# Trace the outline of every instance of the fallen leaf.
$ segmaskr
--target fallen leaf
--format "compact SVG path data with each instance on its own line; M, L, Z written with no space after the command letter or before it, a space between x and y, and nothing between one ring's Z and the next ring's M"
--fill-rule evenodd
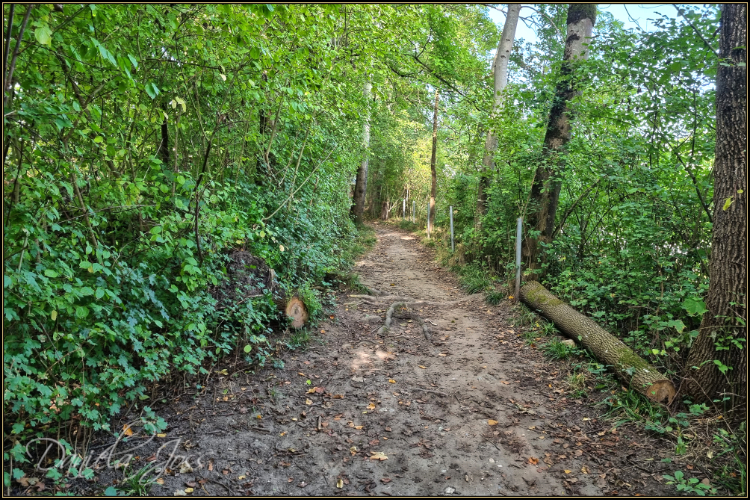
M490 426L494 426L498 424L498 421L490 419L489 418L488 423Z
M183 474L193 472L193 469L191 465L187 462L183 461L180 465L179 473Z
M378 460L382 461L388 459L388 457L382 452L371 451L370 453L371 453L370 459L373 460Z
M316 392L316 388L312 388L306 391L308 392L306 393L311 394Z
M353 457L358 451L358 450L356 446L351 446L349 451Z
M363 426L355 426L353 427L357 430L359 430L363 429Z
M389 427L385 427L385 431L387 432L391 432L391 428Z
M584 465L581 469L581 472L585 474L588 474L589 472L588 468L585 466Z
M537 465L539 462L539 460L537 458L533 457L529 457L528 462L533 465Z
M298 372L298 375L303 376L305 376L305 374L301 372Z
M505 385L509 385L509 382L505 381L502 381L501 379L501 383Z
M419 368L426 369L426 367L421 365L418 365Z
M129 436L133 435L133 431L128 424L125 424L123 427L123 433L125 436Z
M391 480L390 478L382 478L380 481L384 484L386 484L392 481Z
M239 475L237 479L239 480L242 480L246 478L246 476L242 475L240 477Z
M389 379L389 383L394 384L397 382L393 379Z
M164 483L164 479L160 477L156 479L156 483L160 485L163 485Z
M338 488L343 488L343 481L340 477L337 481L336 486Z
M373 410L377 407L376 406L374 403L370 403L367 407L368 409Z
M441 354L438 354L438 356L443 357L447 356L447 355L443 353L439 353Z
M209 471L213 471L214 467L213 466L213 461L209 461L208 469Z
M573 471L569 470L564 470L565 475L566 474L569 474Z
M308 405L312 405L313 402L309 399L306 399L305 404Z
M322 387L315 387L315 392L319 394L324 393L325 389Z
M168 436L164 433L160 433L156 435L158 436L156 437L161 438L165 438Z
M178 490L173 493L174 496L187 496L187 493L183 490Z
M193 493L194 489L192 488L185 488L185 493Z

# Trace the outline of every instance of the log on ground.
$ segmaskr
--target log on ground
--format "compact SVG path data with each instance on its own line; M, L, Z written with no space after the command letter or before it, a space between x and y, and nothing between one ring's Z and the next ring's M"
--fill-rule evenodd
M309 316L306 306L302 299L298 295L295 294L288 296L276 302L279 309L282 312L291 320L290 326L295 329L301 328L308 322Z
M550 320L564 333L573 340L580 341L583 346L587 348L601 361L610 366L619 378L629 384L631 388L645 395L653 401L660 402L666 399L668 405L676 393L672 382L620 340L602 328L589 318L581 314L548 291L545 287L534 280L525 284L520 291L521 300Z

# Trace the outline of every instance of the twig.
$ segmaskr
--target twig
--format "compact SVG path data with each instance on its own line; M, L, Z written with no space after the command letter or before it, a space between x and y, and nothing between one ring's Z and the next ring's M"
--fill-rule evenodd
M294 191L292 193L272 214L262 219L264 222L270 219L279 212L279 211L308 181L321 165L325 163L334 151L338 150L338 145L333 149L331 151L326 158L316 166L305 181Z

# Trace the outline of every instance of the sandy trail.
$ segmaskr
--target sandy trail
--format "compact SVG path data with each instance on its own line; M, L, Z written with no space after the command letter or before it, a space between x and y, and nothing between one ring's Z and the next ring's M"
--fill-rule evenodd
M170 495L193 484L193 495L253 494L258 495L561 495L565 494L600 495L609 491L619 469L609 461L608 441L620 441L621 435L600 438L611 425L584 416L589 409L567 400L558 388L562 375L534 349L525 344L508 321L509 305L488 306L480 293L467 298L451 274L439 268L429 252L407 233L376 225L378 245L358 262L356 271L367 286L390 294L438 302L463 301L449 305L421 306L414 311L427 322L429 342L415 320L395 318L391 330L383 337L375 336L391 301L340 296L334 317L318 326L319 335L306 350L283 354L284 369L265 369L252 376L218 372L213 386L202 396L183 396L159 411L171 423L167 433L182 454L192 454L193 470L181 474L176 464L151 493ZM638 446L632 437L622 436L621 446Z

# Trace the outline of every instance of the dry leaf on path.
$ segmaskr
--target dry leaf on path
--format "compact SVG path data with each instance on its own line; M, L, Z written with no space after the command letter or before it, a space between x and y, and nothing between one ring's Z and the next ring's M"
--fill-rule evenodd
M389 383L394 384L397 382L393 379L389 379Z
M370 459L373 460L379 460L383 461L388 459L388 457L382 452L370 451L371 455Z
M339 478L336 484L336 487L339 488L343 488L343 484L344 484L342 479L340 478Z
M539 461L537 458L533 457L529 457L528 462L533 465L538 465Z
M313 402L309 399L306 399L305 404L308 405L312 405Z
M128 424L125 424L123 427L123 433L125 436L129 436L133 435L133 431Z
M490 419L487 421L490 426L494 426L498 424L498 421Z

